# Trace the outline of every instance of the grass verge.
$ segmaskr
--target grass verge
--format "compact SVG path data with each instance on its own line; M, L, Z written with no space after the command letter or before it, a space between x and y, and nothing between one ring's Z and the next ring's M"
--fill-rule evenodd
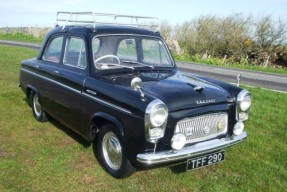
M180 169L167 167L137 172L132 176L124 180L117 180L108 175L101 167L93 155L91 147L78 136L55 121L51 121L47 123L39 123L34 120L31 110L26 101L25 96L17 86L18 82L20 60L37 56L37 51L23 48L7 46L0 46L0 84L1 88L0 99L0 191L285 191L287 187L287 130L287 110L286 106L287 94L277 93L256 88L249 88L254 98L250 118L246 125L248 133L248 139L243 143L226 150L226 159L223 163L189 172L177 173Z

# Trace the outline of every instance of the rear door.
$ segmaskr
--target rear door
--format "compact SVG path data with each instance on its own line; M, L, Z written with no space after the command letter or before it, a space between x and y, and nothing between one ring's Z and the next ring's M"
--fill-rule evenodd
M50 38L42 55L40 60L36 61L38 62L33 65L35 74L37 74L38 77L33 84L37 90L37 91L40 95L40 101L42 105L44 108L44 110L50 114L54 114L55 112L54 104L53 99L55 85L54 82L54 76L56 71L59 66L62 55L63 46L64 38L62 35L58 35Z

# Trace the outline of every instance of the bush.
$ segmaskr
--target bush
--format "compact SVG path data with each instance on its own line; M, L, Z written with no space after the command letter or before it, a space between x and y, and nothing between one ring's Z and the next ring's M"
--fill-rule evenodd
M287 27L287 23L281 19L275 20L269 15L263 15L257 18L250 16L245 16L241 14L236 14L222 18L208 15L193 19L176 26L173 31L169 30L165 30L165 38L173 39L177 40L184 51L183 55L177 55L176 58L180 58L180 60L190 60L195 62L199 62L203 59L205 63L208 63L220 65L224 65L224 60L219 58L228 57L227 62L236 63L242 65L250 65L250 64L267 67L268 66L280 65L282 67L287 67L286 51ZM207 58L201 58L202 52L211 56ZM168 23L164 24L168 27Z

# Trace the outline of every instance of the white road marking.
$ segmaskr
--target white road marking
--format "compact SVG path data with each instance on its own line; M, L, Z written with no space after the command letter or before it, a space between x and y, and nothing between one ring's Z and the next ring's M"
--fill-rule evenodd
M287 94L287 92L285 91L283 91L271 89L261 87L255 86L245 84L243 85L248 87L255 88L259 88L265 90L276 92L283 93ZM230 84L237 85L237 83L233 83L229 82Z
M266 74L261 74L249 72L241 71L235 71L242 74L240 75L247 74L257 76L261 76L269 78L278 79L282 79L287 81L287 77L283 77L273 76ZM222 71L223 71L236 72L232 70L221 69L215 68L215 70Z

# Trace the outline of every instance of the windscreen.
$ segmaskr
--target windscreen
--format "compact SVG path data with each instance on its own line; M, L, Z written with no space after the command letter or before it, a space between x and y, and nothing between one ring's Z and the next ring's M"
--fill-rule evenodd
M157 67L172 67L173 63L168 50L165 44L161 39L153 37L145 36L123 35L112 35L110 36L98 36L93 38L93 48L94 64L96 68L102 70L106 69L123 68L127 68L148 67L152 68Z

